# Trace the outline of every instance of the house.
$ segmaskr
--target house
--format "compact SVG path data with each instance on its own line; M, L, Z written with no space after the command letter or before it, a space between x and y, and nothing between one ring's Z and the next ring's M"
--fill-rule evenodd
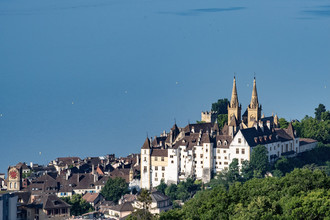
M151 191L150 196L152 200L151 204L149 205L149 209L150 213L154 214L158 214L165 211L172 209L171 200L170 202L170 197L169 197L158 191ZM141 209L143 208L143 204L140 201L136 200L135 200L133 204L133 206L137 209Z
M61 219L68 218L70 215L70 208L71 206L62 200L60 199L55 195L41 194L43 195L31 195L29 202L26 206L27 214L27 220L42 219Z
M99 193L87 193L81 198L83 199L94 207L102 200L103 200L103 196Z
M108 207L107 210L103 211L105 217L112 219L122 219L127 216L131 214L134 210L134 208L130 202L125 202L125 203L113 206Z

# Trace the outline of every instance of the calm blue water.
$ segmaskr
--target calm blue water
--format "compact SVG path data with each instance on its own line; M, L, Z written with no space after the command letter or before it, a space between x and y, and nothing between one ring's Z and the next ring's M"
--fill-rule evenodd
M82 157L108 154L125 155L131 152L138 152L147 134L153 136L171 127L175 119L180 127L200 119L200 111L210 109L210 104L218 99L230 96L234 71L237 77L239 99L244 109L250 101L252 80L255 72L257 77L258 93L266 115L275 112L288 120L302 117L307 114L312 115L316 106L322 102L330 109L329 93L330 71L330 0L324 0L236 0L175 0L0 0L0 172L5 172L8 165L15 164L20 161L44 163L59 156L77 155Z

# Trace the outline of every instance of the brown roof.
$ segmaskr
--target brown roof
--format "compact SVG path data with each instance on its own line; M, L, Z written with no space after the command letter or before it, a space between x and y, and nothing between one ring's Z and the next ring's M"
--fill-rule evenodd
M150 141L148 137L147 137L142 147L142 149L150 149L151 145L150 147Z
M125 203L118 205L110 207L108 208L111 210L120 211L118 212L134 211L134 209L131 203L129 202L125 202Z
M168 150L166 149L153 149L151 155L152 156L158 156L167 157L168 155Z
M310 138L300 138L299 142L300 146L308 144L317 142L318 141Z
M101 195L98 193L86 193L82 198L88 202L92 203Z

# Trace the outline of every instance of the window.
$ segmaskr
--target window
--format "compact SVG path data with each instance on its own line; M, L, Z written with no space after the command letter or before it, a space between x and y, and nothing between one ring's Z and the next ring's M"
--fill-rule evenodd
M216 159L216 156L214 156L214 159Z
M165 174L163 173L162 173L162 174L163 179Z
M155 166L155 170L158 170L158 166Z
M147 172L147 166L144 166L144 172Z
M241 164L243 164L244 159L241 159Z
M146 158L147 157L144 157L144 161L147 161Z
M228 165L228 162L224 162L224 165Z
M161 157L161 161L164 161L164 157Z
M155 176L155 177L159 176L157 175L158 173L156 171Z
M199 161L201 162L202 165L203 163L203 161Z
M162 171L165 171L165 167L162 167Z
M224 150L223 153L226 153L226 150Z
M202 155L201 153L200 158L203 158L203 154Z
M241 138L238 138L238 143L241 143Z
M173 164L174 162L172 159L171 163Z
M270 147L270 151L272 151L272 147Z
M220 149L218 149L217 152L218 153L220 154Z
M206 147L206 152L208 152L208 149Z
M245 149L243 149L245 148L241 149L241 154L245 154Z
M155 178L155 181L158 181L158 178Z
M158 157L155 157L155 161L158 161Z
M170 155L170 158L173 158L173 155Z
M227 160L227 157L224 157L225 160Z
M239 148L236 148L236 154L239 154Z
M223 162L219 162L219 165L223 164L221 163Z

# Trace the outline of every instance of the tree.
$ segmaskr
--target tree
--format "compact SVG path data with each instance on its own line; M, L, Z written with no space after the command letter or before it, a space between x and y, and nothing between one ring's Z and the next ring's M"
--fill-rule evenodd
M238 159L236 158L234 158L229 166L228 176L228 180L232 182L235 181L239 180L240 175L239 174L239 166Z
M219 129L223 128L226 123L228 123L228 114L219 114L217 118L217 122L219 127Z
M140 203L141 203L142 207L142 209L138 209L131 214L128 218L130 220L150 220L154 219L154 216L150 213L149 208L150 205L152 201L149 190L143 189L140 191L140 193L137 198Z
M211 104L213 105L212 106L211 110L214 111L216 111L218 115L219 114L226 114L228 113L228 109L227 109L229 102L227 98L223 98L225 99L220 99L216 102Z
M322 121L326 121L330 120L330 111L324 111L326 112L322 112L321 115L321 119Z
M115 179L109 178L108 180L104 187L102 188L101 193L104 197L105 199L109 201L113 201L116 203L118 202L122 195L129 193L128 185L125 181L125 180L119 177L113 178Z
M64 197L63 200L69 204L71 205L71 207L70 211L71 215L78 216L88 212L90 212L94 210L93 206L87 202L83 199L82 200L82 195L78 194L74 194L71 198L69 197Z
M279 127L285 129L283 128L288 128L289 122L285 120L287 119L283 118L280 118L279 121Z
M254 171L254 175L259 177L260 175L262 176L268 171L269 165L268 156L268 152L266 147L262 145L256 145L258 146L254 147L252 151L250 165L251 167Z
M163 179L162 179L160 184L156 187L158 191L163 192L161 193L165 194L165 189L167 188L167 184L165 183Z
M241 174L241 176L245 181L251 179L253 176L253 170L251 166L250 167L250 162L248 160L244 160L242 163Z
M315 119L319 120L320 122L321 118L321 114L326 111L326 109L324 105L322 104L318 104L320 105L316 108L315 109Z
M168 186L165 191L165 195L166 195L170 197L172 201L177 199L177 188L178 188L176 184L172 184Z

